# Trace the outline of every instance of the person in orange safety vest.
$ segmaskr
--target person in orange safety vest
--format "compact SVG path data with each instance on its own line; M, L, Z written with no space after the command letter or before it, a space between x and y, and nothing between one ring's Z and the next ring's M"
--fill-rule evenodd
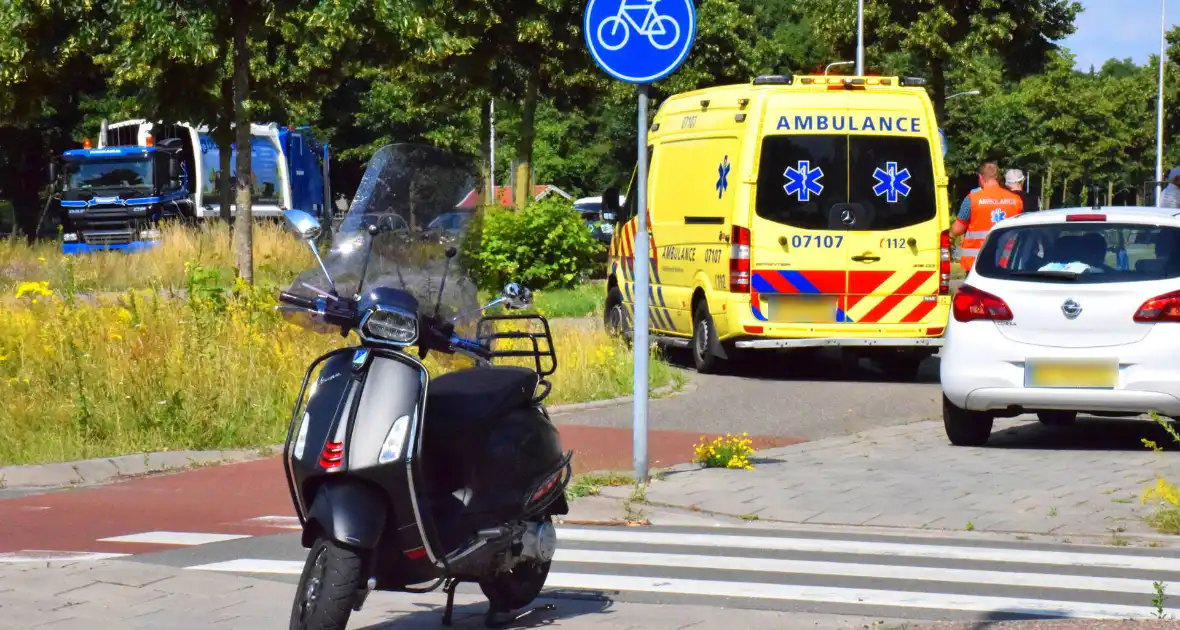
M964 199L957 218L951 229L952 236L963 236L959 247L960 264L964 271L970 271L988 233L995 224L1005 219L1016 216L1023 211L1023 203L1021 197L1000 185L999 179L1000 171L997 164L989 162L982 165L978 171L980 188L972 192Z

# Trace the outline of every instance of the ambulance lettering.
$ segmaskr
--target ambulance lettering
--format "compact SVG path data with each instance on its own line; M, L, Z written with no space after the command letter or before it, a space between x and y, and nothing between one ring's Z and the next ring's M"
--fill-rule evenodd
M866 131L915 134L923 133L921 119L916 117L900 116L893 117L887 116L823 115L796 115L792 117L784 115L777 120L776 131L828 131L857 132Z

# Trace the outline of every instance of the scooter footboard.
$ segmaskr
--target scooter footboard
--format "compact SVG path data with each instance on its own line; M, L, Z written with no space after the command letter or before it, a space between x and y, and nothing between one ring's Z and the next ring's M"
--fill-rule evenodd
M357 480L324 484L318 490L307 515L309 527L304 528L304 547L310 547L314 540L309 540L317 532L323 536L351 546L363 549L372 549L376 547L383 533L389 509L388 502L380 490L366 483Z

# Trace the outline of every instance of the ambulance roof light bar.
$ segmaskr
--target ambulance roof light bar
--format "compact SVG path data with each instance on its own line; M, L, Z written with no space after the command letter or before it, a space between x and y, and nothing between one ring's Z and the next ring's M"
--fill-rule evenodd
M794 75L760 75L753 80L753 85L792 85L794 82Z

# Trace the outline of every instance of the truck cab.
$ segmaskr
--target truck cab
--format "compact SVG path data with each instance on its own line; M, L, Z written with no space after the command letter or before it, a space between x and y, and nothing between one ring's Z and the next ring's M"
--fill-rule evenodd
M149 247L158 234L157 225L163 219L191 216L193 208L189 188L189 171L178 142L167 141L157 146L118 146L65 151L62 158L61 201L64 253L79 253L96 249L134 250Z

